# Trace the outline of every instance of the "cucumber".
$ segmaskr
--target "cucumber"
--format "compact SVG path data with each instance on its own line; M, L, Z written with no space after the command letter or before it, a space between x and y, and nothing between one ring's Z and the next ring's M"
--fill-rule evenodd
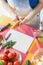
M27 60L25 65L30 65L31 64L29 60Z

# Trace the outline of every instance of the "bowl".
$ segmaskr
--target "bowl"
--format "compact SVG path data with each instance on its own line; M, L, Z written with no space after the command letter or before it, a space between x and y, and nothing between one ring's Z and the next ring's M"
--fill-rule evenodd
M36 52L35 52L33 56L32 61L34 64L35 65L43 65L43 48L38 49Z
M10 52L10 53L14 53L15 52L16 53L16 57L14 58L18 59L19 62L22 63L22 56L20 52L15 50L16 49L11 48L9 49L4 49L0 50L0 55L4 55L4 51L7 50L11 51Z

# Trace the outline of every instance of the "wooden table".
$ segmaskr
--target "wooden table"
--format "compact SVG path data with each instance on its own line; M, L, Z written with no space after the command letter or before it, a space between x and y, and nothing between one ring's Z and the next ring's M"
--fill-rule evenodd
M7 17L1 17L0 22L0 27L4 26L5 24L10 23L12 25L1 32L0 33L0 34L5 35L11 28L18 31L30 36L34 37L33 34L34 30L36 30L36 29L26 24L23 25L17 28L14 28L19 25L19 21L18 20L15 22L10 19ZM22 54L23 60L24 60L22 65L25 65L25 62L27 59L31 60L34 53L38 48L36 44L36 43L35 39L32 44L28 50L27 54L25 54L21 52L20 53ZM24 57L24 55L25 55L25 56ZM25 60L24 59L25 57Z

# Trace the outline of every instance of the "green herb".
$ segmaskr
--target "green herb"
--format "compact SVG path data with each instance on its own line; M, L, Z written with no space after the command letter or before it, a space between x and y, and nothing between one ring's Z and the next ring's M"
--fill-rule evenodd
M2 45L3 48L12 48L13 46L16 42L14 40L14 43L11 39L11 41L9 41Z
M4 65L1 59L0 61L0 65Z
M31 64L29 60L27 60L25 65L30 65Z

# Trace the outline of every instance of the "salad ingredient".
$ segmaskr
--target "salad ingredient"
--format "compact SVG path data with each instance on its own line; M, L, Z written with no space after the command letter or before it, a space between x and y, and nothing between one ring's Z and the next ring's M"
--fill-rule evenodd
M26 65L30 65L31 64L29 60L27 60L26 63Z
M20 62L18 61L14 61L14 65L20 65Z
M3 54L0 55L0 60L1 58L0 63L0 65L20 65L20 62L18 58L17 52L13 51L13 52L8 49L7 49L5 50L4 50Z
M35 65L43 65L43 56L41 56L40 59L36 57L37 58L33 61L35 61L34 64Z
M15 57L16 55L16 53L9 53L8 56L9 59L11 59Z
M17 42L13 42L12 40L10 41L9 41L2 45L3 48L12 48L12 46Z
M38 40L41 42L43 42L43 37L39 37Z
M10 53L10 52L7 48L5 51L4 49L4 54L6 54Z
M43 64L40 60L40 62L38 62L38 65L43 65Z
M41 60L43 63L43 57L42 55Z
M4 59L2 60L8 60L8 58L7 54L3 54L2 58Z
M12 65L12 62L8 62L8 64L6 65Z

